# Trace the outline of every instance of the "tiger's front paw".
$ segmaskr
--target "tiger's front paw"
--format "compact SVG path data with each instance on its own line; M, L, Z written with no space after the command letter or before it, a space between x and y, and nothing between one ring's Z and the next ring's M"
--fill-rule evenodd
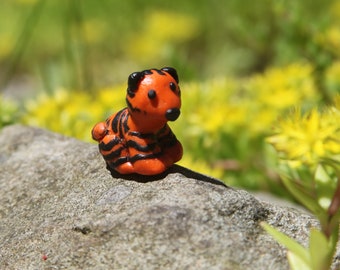
M156 159L149 159L139 160L133 163L133 166L136 174L137 173L143 175L157 175L162 173L169 167L160 159L154 158Z
M100 141L106 136L108 131L107 130L106 126L104 122L99 122L101 123L97 123L92 130L92 138L97 141L99 142Z

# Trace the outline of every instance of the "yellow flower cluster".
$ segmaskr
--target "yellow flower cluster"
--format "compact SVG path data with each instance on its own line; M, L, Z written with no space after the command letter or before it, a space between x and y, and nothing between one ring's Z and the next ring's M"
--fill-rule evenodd
M334 25L332 25L325 31L321 33L316 34L315 39L316 42L326 49L338 56L340 56L339 50L340 44L340 30L338 26Z
M271 127L281 113L293 106L302 104L316 105L319 99L313 83L311 66L307 64L293 64L283 68L274 68L269 70L264 74L238 80L230 78L217 78L202 82L181 83L182 93L182 111L180 119L171 124L173 130L184 146L186 157L182 164L192 163L190 167L197 166L203 168L202 164L212 164L219 160L229 160L247 166L254 166L246 164L255 152L261 151L261 142L266 135L270 133ZM63 89L57 90L52 96L42 95L36 100L28 103L24 122L28 124L42 127L87 141L92 142L90 131L94 124L105 119L125 106L125 85L119 85L113 88L101 89L92 95L83 92L67 91ZM205 169L205 172L217 177L221 177L221 169ZM252 142L256 139L257 145Z
M208 145L216 142L216 136L222 133L232 133L247 132L249 137L254 137L268 133L271 126L282 112L301 103L315 105L319 99L312 77L312 67L307 64L293 64L283 68L274 68L269 70L264 74L255 76L245 80L238 81L231 79L216 79L206 82L186 84L182 86L183 91L183 108L184 122L187 122L184 136L190 136L205 135Z
M304 115L298 108L286 118L281 120L277 125L274 134L266 140L274 146L279 156L279 163L280 173L285 184L295 197L313 212L323 218L322 211L328 213L334 196L340 196L335 191L339 186L338 179L340 171L340 96L338 96L335 101L334 105L321 111L314 109Z
M197 21L191 16L172 12L153 10L146 16L143 30L139 33L131 38L131 40L126 47L127 55L131 55L133 59L138 59L141 61L150 62L150 57L154 59L158 57L170 56L173 52L173 45L180 44L192 39L197 33L198 28Z
M186 153L183 157L178 163L179 164L184 167L188 168L191 170L202 173L209 176L212 176L218 179L223 179L224 173L223 169L219 168L214 168L210 166L209 165L206 161L202 160L198 160L194 158L189 154L191 153Z
M312 66L306 63L295 63L283 68L276 68L270 69L263 75L255 76L251 81L249 91L254 90L258 91L257 96L259 97L259 101L263 106L280 109L285 109L294 105L300 103L304 100L312 98L314 99L317 93L312 79L311 79L313 70Z
M325 50L330 52L335 55L333 56L340 57L340 50L339 52L340 44L340 14L339 10L340 6L340 2L338 1L333 1L330 5L329 12L329 16L328 18L329 22L326 28L321 31L316 32L313 38L314 38L314 42L319 45Z
M301 114L300 110L297 110L289 117L280 121L277 126L274 135L268 138L268 142L271 143L280 154L282 159L290 162L290 165L294 167L298 167L304 164L313 166L318 164L323 158L340 160L340 97L338 97L335 106L329 108L323 112L319 112L314 109L310 113L303 115Z
M313 70L312 66L306 63L294 63L283 68L276 68L270 69L263 75L256 76L250 80L249 84L247 86L248 92L253 92L254 104L259 107L254 110L258 110L258 114L252 120L254 123L254 131L261 132L261 133L266 132L273 122L287 109L302 103L306 106L309 102L314 106L319 99L312 75Z
M91 141L91 131L92 127L95 123L104 119L114 110L122 108L124 101L124 96L120 93L121 87L116 88L109 88L100 90L95 98L84 92L67 91L64 89L59 89L51 96L44 94L39 96L37 100L32 100L27 103L27 113L24 118L23 122L30 125L47 128L53 131L57 132L83 140L87 141Z

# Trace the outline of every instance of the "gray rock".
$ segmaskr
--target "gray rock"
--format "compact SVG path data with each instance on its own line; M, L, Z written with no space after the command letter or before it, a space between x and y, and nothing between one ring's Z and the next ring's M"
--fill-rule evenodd
M187 170L179 166L175 166L161 177L149 179L137 177L131 177L127 180L122 177L113 178L106 169L96 145L85 143L40 129L15 125L3 129L0 135L0 269L288 269L285 250L261 229L258 222L267 221L306 245L310 227L317 224L313 218L298 211L261 202L246 192L221 185L219 181Z

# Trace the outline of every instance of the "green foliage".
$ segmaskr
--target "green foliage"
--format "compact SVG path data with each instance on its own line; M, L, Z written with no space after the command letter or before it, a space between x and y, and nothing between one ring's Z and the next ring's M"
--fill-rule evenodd
M298 110L288 118L280 121L277 125L274 135L267 139L272 144L278 153L282 179L289 192L303 205L311 211L320 221L321 230L312 227L310 234L309 248L304 248L292 239L266 224L261 224L275 239L288 248L289 252L288 256L292 269L306 269L317 270L330 268L339 238L340 211L340 101L339 95L334 105L321 112L314 110L303 116Z
M0 11L0 63L3 68L2 86L6 86L11 79L23 74L39 78L44 94L26 105L27 111L23 121L29 124L42 126L71 136L90 141L89 131L92 125L124 106L124 92L126 76L133 71L152 67L175 66L180 74L183 93L183 116L172 125L184 145L186 154L183 164L200 167L222 178L230 184L255 189L266 189L282 195L281 181L273 169L273 151L263 140L270 132L271 125L292 106L300 106L304 109L312 107L323 101L329 102L340 89L340 61L339 0L296 1L292 0L261 1L255 5L250 0L212 1L139 1L104 0L97 2L89 0L80 1L40 0L14 0L4 2Z
M124 106L125 95L121 91L125 86L119 86L114 88L104 88L97 92L95 97L85 92L68 91L62 88L55 91L52 95L42 94L37 99L29 100L26 104L26 111L27 111L22 120L25 124L43 127L66 135L75 137L82 140L91 141L91 130L94 124L105 119L116 110L120 109Z
M318 83L326 98L329 94L325 91L323 73L339 55L339 26L339 0L322 0L308 1L280 0L276 1L264 0L255 4L250 0L213 1L195 0L187 1L175 0L171 1L143 0L126 1L114 0L93 1L89 0L13 0L2 3L0 14L0 65L5 68L1 81L3 86L20 74L27 74L40 79L44 89L50 90L62 86L71 89L85 90L96 89L113 82L124 82L126 74L136 70L167 65L177 67L183 79L209 78L217 76L250 74L254 72L261 72L273 65L284 65L304 59L312 63L317 69Z
M286 67L269 69L262 75L256 75L240 80L228 78L215 79L204 82L199 82L182 85L183 99L183 111L182 118L173 125L179 137L183 141L185 150L192 154L195 158L205 160L213 167L223 169L226 182L235 186L246 186L253 189L271 189L276 192L280 193L280 187L267 180L270 176L269 168L270 152L264 141L264 137L269 134L271 126L281 114L296 104L303 104L307 107L318 103L319 97L312 78L312 67L307 64L293 64Z
M316 269L321 265L326 267L337 239L335 235L339 217L337 199L340 195L339 181L339 97L333 106L321 112L311 108L326 104L330 105L340 90L340 0L297 1L293 0L265 0L256 2L249 0L208 1L202 0L180 1L137 0L131 1L109 0L13 0L3 1L0 11L0 92L18 78L28 76L39 94L19 106L0 97L0 127L17 121L46 128L90 142L92 126L125 106L126 76L134 71L153 67L174 66L180 73L183 103L181 118L170 125L184 146L184 157L180 163L195 170L218 177L230 185L250 189L265 190L287 197L293 197L312 211L321 221L321 231L311 231L310 249L306 250L284 237L277 237L291 250L287 255L293 269ZM315 255L317 245L329 247L324 254ZM274 147L268 144L265 138L274 133L268 140ZM282 188L284 183L290 193ZM279 166L280 177L275 169ZM277 156L281 161L276 164Z
M8 125L12 124L18 121L19 119L19 114L18 107L14 101L7 99L3 98L0 94L0 129L5 126Z
M261 223L262 227L270 234L281 244L287 247L289 251L287 255L290 266L292 270L317 270L330 269L333 257L336 250L336 245L337 241L334 241L334 237L336 240L338 236L337 234L339 229L335 229L330 240L324 234L324 233L314 228L311 229L310 237L309 242L309 248L305 248L297 242L291 238L282 233L271 226L265 223Z
M184 158L181 164L215 176L224 179L229 185L246 187L250 189L265 189L280 194L282 189L280 183L273 173L271 161L273 154L264 141L265 136L269 134L271 126L280 115L296 104L303 104L307 107L318 104L319 96L312 79L312 67L308 64L296 63L283 68L274 68L267 71L262 75L256 75L240 80L229 78L212 79L204 82L181 83L183 104L181 118L172 124L175 133L184 145L185 153ZM125 84L112 88L99 89L94 96L81 92L58 90L51 96L43 95L27 104L27 113L24 120L27 124L40 126L91 142L90 131L95 123L101 121L114 112L125 106Z

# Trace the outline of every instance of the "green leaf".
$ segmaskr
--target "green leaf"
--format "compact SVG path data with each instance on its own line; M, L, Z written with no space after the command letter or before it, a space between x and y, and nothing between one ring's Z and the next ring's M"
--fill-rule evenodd
M282 180L284 184L292 195L299 201L314 214L318 216L321 214L319 213L325 212L323 208L319 205L316 199L311 197L307 195L303 192L299 190L299 188L295 186L293 182L289 179L289 176L281 175Z
M305 248L296 241L268 224L264 222L261 222L261 226L274 238L281 244L285 246L287 249L293 253L295 257L297 257L307 265L311 264L310 263L310 257L308 251L309 250Z
M332 247L331 245L324 234L320 231L315 228L312 228L310 232L310 241L309 246L310 254L312 269L315 270L324 269L328 269L331 264L332 260Z
M331 181L330 176L326 171L324 167L325 166L319 165L316 170L315 173L315 181L318 182L329 183Z
M301 258L295 254L289 251L288 250L287 256L291 270L311 270L312 268L304 261Z

